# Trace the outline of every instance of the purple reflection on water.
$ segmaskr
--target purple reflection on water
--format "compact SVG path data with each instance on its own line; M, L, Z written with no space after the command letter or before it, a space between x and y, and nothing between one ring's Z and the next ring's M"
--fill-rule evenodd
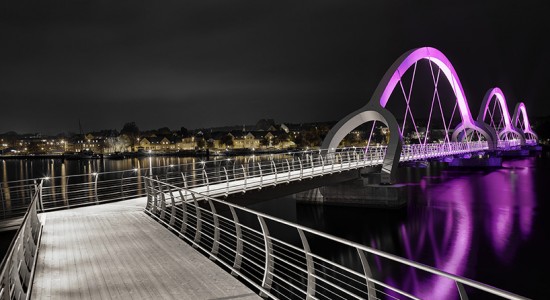
M514 215L516 175L513 170L500 170L486 175L484 180L487 184L483 194L483 200L489 209L487 209L487 216L485 220L485 231L488 237L491 241L496 253L502 260L506 260L505 255L506 247L511 236L514 222Z
M504 263L512 263L518 246L517 240L526 240L531 232L536 199L534 194L533 175L528 168L532 167L532 160L516 160L503 162L503 169L487 174L483 181L486 185L482 199L487 208L487 217L485 220L485 230L487 237L492 241L492 245L498 258Z
M473 223L471 212L471 191L468 187L468 181L461 179L457 179L448 183L425 189L426 195L433 207L427 213L420 229L420 236L427 234L429 239L411 240L404 224L401 228L401 235L407 258L417 261L422 259L425 250L430 252L435 267L453 274L463 274L470 249ZM415 274L405 279L403 288L422 298L431 299L449 299L456 296L456 287L453 281L440 277L432 277L422 280ZM410 250L413 248L417 249L414 253ZM438 241L448 241L442 244Z
M475 264L478 249L471 249L475 238L489 240L498 259L504 263L512 262L519 244L518 240L527 239L532 230L535 201L533 175L529 170L533 163L531 160L505 162L503 169L488 172L468 173L450 180L433 184L424 178L419 185L420 197L426 207L413 207L409 215L413 217L400 226L400 236L405 256L412 260L426 263L449 273L472 278L475 274ZM422 298L433 299L450 299L458 297L456 285L453 281L444 278L423 276L408 268L401 281L394 278L388 280L397 281L402 289Z
M534 211L536 207L536 199L534 191L533 172L530 170L535 168L533 159L528 160L510 161L503 163L503 167L512 168L517 175L517 181L515 195L516 206L519 210L519 226L522 238L527 239L531 233L533 220Z
M464 274L467 263L472 241L473 219L471 210L472 194L468 180L461 178L441 184L431 185L424 180L424 184L420 184L421 190L428 209L424 208L419 211L409 213L415 218L401 225L399 232L405 257L414 261L426 263L446 272L459 275ZM437 276L430 276L426 277L426 273L410 268L405 268L400 281L396 278L387 278L387 282L394 283L403 290L423 299L452 299L457 297L457 291L455 283L451 280Z

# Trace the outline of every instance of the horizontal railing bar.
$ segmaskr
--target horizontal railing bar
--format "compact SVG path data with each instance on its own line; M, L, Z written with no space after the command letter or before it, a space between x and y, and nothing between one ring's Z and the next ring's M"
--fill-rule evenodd
M454 275L434 268L429 266L374 249L351 241L345 240L329 234L313 229L262 213L254 211L250 209L230 203L190 190L184 190L188 193L197 194L199 199L207 199L257 216L298 229L302 230L311 234L319 236L372 254L381 257L430 273L450 279L486 292L511 299L525 299L525 298L503 290L496 288L465 278ZM172 187L177 189L178 188L153 179L149 179L154 182Z

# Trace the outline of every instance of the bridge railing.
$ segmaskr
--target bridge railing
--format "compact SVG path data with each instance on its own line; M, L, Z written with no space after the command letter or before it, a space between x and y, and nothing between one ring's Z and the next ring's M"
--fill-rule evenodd
M487 293L507 299L526 299L520 296L462 277L458 276L400 257L281 219L151 178L146 178L147 202L145 211L151 216L191 245L237 277L254 287L261 295L276 299L419 299L422 295L414 295L412 291L406 291L393 284L391 270L401 274L413 272L424 278L427 276L436 278L440 284L445 285L451 298L455 295L461 299L467 299L468 293L478 295ZM353 263L340 260L327 251L327 245L332 249L339 249L345 257L352 258Z
M521 144L521 140L515 139L513 140L499 140L497 143L497 148L502 149L510 149L515 147L519 147Z
M419 144L413 144L403 145L403 148L401 156L401 161L427 159L460 154L486 150L488 149L488 143L485 141L476 141L474 142L465 142L443 143Z
M34 275L42 230L42 225L37 215L37 207L40 190L35 190L31 201L23 218L23 221L16 234L0 266L0 300L25 299L30 299L32 288L32 282Z
M144 176L152 176L179 187L196 188L218 185L211 190L203 191L210 196L225 188L219 184L226 184L226 194L230 193L229 184L238 180L243 192L252 187L261 189L264 185L276 185L282 182L286 182L370 166L380 165L385 157L387 146L372 146L367 148L359 147L338 148L331 151L325 150L311 150L290 152L277 156L250 156L241 161L229 158L206 161L197 160L193 163L110 172L92 173L66 176L46 177L36 180L29 180L0 183L0 199L2 203L2 212L0 217L4 219L16 216L21 217L26 210L32 191L41 183L41 196L39 200L39 210L44 211L121 200L144 196ZM454 143L419 145L404 145L401 156L401 161L425 159L482 150L487 147L486 142L473 142L469 143Z
M340 149L335 152L324 153L318 150L303 152L297 155L276 160L272 159L239 165L231 164L211 169L203 169L190 174L181 172L181 177L157 177L166 182L181 187L198 189L208 195L226 195L236 192L245 192L252 189L260 189L267 186L271 186L296 181L369 166L378 165L382 162L385 155L386 147L374 147L366 151L361 148L354 148Z
M299 170L301 162L303 168L313 157L315 166L327 161L319 161L319 150L309 150L305 151L289 152L274 158L272 155L252 156L247 158L240 162L236 159L219 159L208 161L197 160L193 163L134 169L110 172L97 172L65 176L46 177L26 180L4 182L0 183L0 219L21 218L25 213L34 190L41 182L42 192L39 201L39 211L45 211L120 200L138 197L145 195L143 179L144 175L153 175L175 184L182 186L186 184L191 187L214 183L226 179L224 167L232 181L244 176L248 178L261 174L269 174L271 168L275 168L279 171L287 167L289 162L292 170ZM342 153L354 151L359 152L359 148L353 150L349 149L338 149L338 154L334 154L332 160L347 161L349 156L342 156ZM366 153L373 159L381 155L384 147L374 147Z
M16 218L22 218L25 214L32 199L37 186L37 182L40 182L40 179L29 179L25 180L8 182L0 182L0 199L1 205L0 220Z

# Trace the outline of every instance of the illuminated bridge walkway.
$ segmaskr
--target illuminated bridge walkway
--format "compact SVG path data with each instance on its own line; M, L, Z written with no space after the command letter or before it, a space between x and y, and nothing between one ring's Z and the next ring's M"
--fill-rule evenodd
M491 88L484 97L477 119L472 118L461 83L450 61L436 48L418 48L405 53L387 71L371 99L365 106L345 117L329 131L320 149L264 156L204 161L199 160L183 165L142 168L117 172L101 172L70 176L51 174L43 178L1 183L2 219L17 219L19 230L0 269L0 300L33 298L178 299L241 299L263 297L278 299L385 299L455 298L468 299L469 294L484 299L490 294L509 299L525 299L511 293L300 225L257 212L224 200L223 196L271 187L284 191L288 183L355 172L358 177L360 169L378 173L382 184L395 184L399 162L487 155L520 150L537 143L537 137L530 125L525 105L518 103L511 117L503 93L499 88ZM430 278L435 288L420 290L402 287L392 279L395 273ZM320 240L328 241L359 263L352 265L336 260L320 248ZM423 75L433 82L433 91L427 95L413 93L414 81ZM358 140L360 146L340 148L340 146ZM357 127L370 134L361 136Z
M386 156L387 146L379 146L366 149L354 147L332 151L305 151L301 153L294 153L291 157L279 159L269 159L246 165L242 164L238 167L229 168L225 166L209 171L205 168L201 168L190 175L181 172L181 176L172 177L166 176L162 178L164 182L198 193L214 197L226 196L237 193L245 193L251 190L261 189L267 187L283 185L279 188L285 188L285 184L328 175L382 165ZM487 142L458 142L456 143L425 145L405 145L401 154L401 162L432 159L481 152L488 150ZM191 197L194 193L188 193L183 197Z
M43 229L32 294L34 299L260 299L258 295L228 273L221 271L218 266L142 212L145 205L144 198L52 212L42 214Z

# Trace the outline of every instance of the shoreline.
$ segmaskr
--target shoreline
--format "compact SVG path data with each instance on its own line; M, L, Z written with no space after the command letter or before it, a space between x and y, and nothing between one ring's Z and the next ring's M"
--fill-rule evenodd
M63 154L38 154L16 155L0 155L0 159L4 160L15 159L50 159L73 160L100 160L104 159L113 160L117 160L133 158L161 157L209 157L226 156L230 157L237 156L255 155L276 154L281 154L297 150L299 149L278 149L274 150L259 150L251 151L253 150L225 151L212 151L208 152L201 150L190 150L178 152L162 153L136 153L138 152L123 153L124 158L119 156L111 158L109 154L97 154L97 157L76 157Z

